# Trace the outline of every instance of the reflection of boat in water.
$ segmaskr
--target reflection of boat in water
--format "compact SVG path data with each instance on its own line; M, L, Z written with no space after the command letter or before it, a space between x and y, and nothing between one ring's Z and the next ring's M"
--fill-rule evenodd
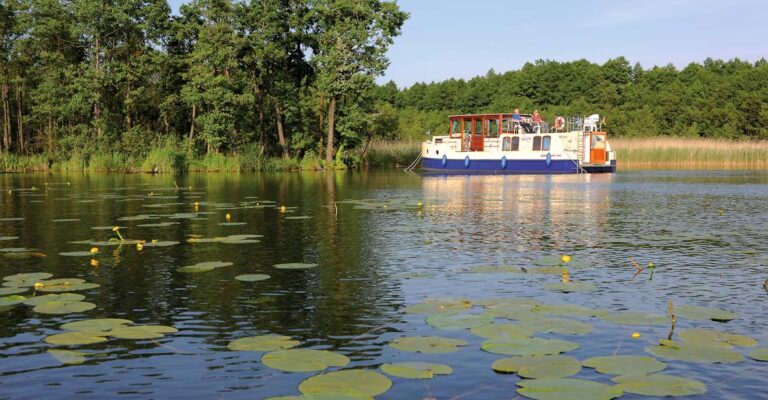
M607 140L607 133L602 131L598 114L587 117L557 118L552 129L545 123L534 124L530 115L521 115L519 119L513 119L513 114L452 115L449 119L449 135L436 136L422 144L422 169L431 172L461 172L561 174L575 173L616 172L616 157Z

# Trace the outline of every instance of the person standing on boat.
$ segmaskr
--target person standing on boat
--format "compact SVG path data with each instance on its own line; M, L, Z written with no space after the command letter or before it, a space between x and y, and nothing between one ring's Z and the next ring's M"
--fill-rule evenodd
M542 130L542 119L540 115L538 110L535 110L531 117L531 121L533 125L534 129L534 132L541 132Z
M512 116L512 120L519 123L520 122L522 121L522 118L520 114L520 110L517 108L515 108Z

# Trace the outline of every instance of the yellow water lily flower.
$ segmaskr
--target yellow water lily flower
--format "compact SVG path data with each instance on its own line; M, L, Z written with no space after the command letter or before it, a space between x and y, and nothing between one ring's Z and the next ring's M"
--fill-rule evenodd
M571 256L569 255L563 255L561 258L561 259L563 263L567 263L570 262L571 258Z
M99 249L96 247L92 247L90 250L91 254L95 255L99 253Z
M228 212L225 216L226 220L229 222L231 218L231 216Z
M641 337L641 334L639 332L635 332L631 334L631 336L633 339L637 339Z
M37 282L33 285L34 287L34 289L40 289L44 287L45 285L45 284L41 282Z
M137 243L136 246L137 250L142 251L144 247L142 243Z
M280 211L281 213L285 213L286 209L287 208L283 205L282 207L281 205Z

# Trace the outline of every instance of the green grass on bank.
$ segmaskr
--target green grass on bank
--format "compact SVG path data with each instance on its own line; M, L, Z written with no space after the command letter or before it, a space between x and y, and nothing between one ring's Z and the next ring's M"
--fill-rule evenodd
M82 153L75 153L67 159L56 159L45 154L22 156L11 154L0 154L0 172L24 172L39 171L62 172L156 172L160 173L183 172L270 172L324 169L324 161L313 153L306 154L302 159L292 158L263 157L256 148L244 148L235 155L210 154L199 157L190 157L183 147L170 144L154 148L144 159L135 159L118 152L89 155ZM768 141L732 141L709 139L696 139L665 137L647 138L609 138L612 148L616 151L620 168L716 169L768 169ZM345 160L347 168L367 167L402 168L411 164L417 157L420 151L420 143L415 141L376 140L371 142L366 150L358 149L340 151L334 164L336 169L346 167L340 160Z

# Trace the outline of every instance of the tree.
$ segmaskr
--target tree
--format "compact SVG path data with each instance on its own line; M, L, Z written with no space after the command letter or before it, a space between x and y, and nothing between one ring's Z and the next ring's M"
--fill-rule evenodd
M327 114L326 165L331 166L334 153L335 120L338 100L347 94L357 91L363 91L373 84L373 77L382 74L388 64L385 52L398 34L408 14L399 10L394 2L375 0L311 0L312 33L315 37L312 60L317 72L317 85L320 95L328 99Z

